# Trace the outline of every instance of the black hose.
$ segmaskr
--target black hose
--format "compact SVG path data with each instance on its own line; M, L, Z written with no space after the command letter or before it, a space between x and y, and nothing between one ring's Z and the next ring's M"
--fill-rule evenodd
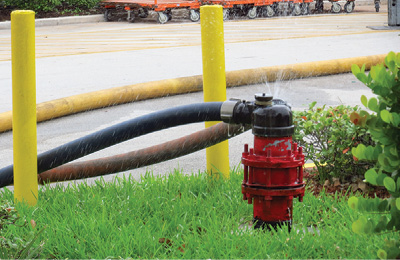
M205 121L221 121L220 111L222 102L209 102L205 103L192 104L168 109L156 112L126 121L96 132L60 146L38 155L38 174L51 169L111 146L131 139L143 135L160 130L176 126ZM0 169L0 188L9 185L13 184L13 165Z
M45 171L38 175L38 182L42 184L46 183L90 178L115 173L138 168L162 162L195 152L226 140L244 132L251 128L240 125L229 125L225 123L220 123L215 125L177 139L153 146L138 150L118 155L80 162L70 163Z

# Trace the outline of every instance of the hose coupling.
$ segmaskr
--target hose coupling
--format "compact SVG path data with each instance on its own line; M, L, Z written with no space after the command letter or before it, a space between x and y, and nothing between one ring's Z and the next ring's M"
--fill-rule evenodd
M236 106L242 102L242 100L234 98L232 98L222 103L221 110L221 120L226 123L233 123L233 114Z
M280 99L273 99L272 95L264 93L257 93L254 101L247 101L234 98L224 102L221 107L221 120L226 123L234 124L251 125L254 134L258 136L291 136L295 130L292 121L292 116L291 107L284 101Z

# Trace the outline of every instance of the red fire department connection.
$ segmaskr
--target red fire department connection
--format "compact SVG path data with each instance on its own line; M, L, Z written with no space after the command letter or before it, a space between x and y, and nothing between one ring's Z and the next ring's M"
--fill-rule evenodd
M297 197L301 202L304 195L305 187L303 180L303 174L304 156L301 149L292 139L294 131L291 108L283 101L266 94L255 94L255 102L247 102L235 100L224 102L221 111L222 119L226 122L234 123L251 124L254 141L254 148L249 148L246 143L242 157L242 162L244 166L244 179L242 185L243 200L247 200L249 204L253 203L253 221L256 228L276 228L287 225L290 231L293 215L293 199ZM231 115L228 111L233 111Z

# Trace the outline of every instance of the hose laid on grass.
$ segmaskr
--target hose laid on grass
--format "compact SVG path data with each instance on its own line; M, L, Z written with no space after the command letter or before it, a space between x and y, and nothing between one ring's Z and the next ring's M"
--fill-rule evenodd
M38 155L38 174L87 155L111 146L145 134L176 126L199 122L210 121L221 121L220 111L222 102L208 102L175 107L146 115L123 122L83 137ZM4 168L0 169L0 188L9 185L13 183L13 164Z
M118 87L76 95L42 103L37 105L37 121L40 122L85 111L131 102L174 95L196 92L202 91L203 84L201 75L163 80ZM361 67L365 63L367 71L372 66L383 62L386 54L375 55L323 61L309 62L295 64L264 67L259 68L230 71L226 72L226 81L227 87L231 87L271 82L278 80L286 80L351 72L351 68L352 64L356 64ZM12 128L12 111L0 113L0 133L11 130Z
M223 122L213 126L186 136L161 144L143 149L109 157L81 162L66 164L44 172L38 175L38 182L41 184L53 182L73 180L95 177L134 169L162 162L192 153L211 146L235 136L244 132L246 129L239 125L230 125Z

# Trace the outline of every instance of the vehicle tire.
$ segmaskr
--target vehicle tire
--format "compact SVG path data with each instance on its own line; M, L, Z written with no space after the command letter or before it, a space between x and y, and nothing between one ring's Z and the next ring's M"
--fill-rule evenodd
M321 0L317 0L315 6L315 8L318 13L322 13L324 9L323 1Z
M168 15L164 12L158 12L158 17L157 19L160 24L165 24L169 19Z
M333 2L332 4L331 11L333 13L340 13L342 8L341 9L341 5L337 2Z
M275 15L275 11L273 7L271 6L264 6L262 9L262 16L265 17L273 17Z
M347 2L344 6L344 10L346 13L350 13L353 12L355 4L354 2Z
M107 22L112 21L112 10L110 9L106 9L104 15L104 20Z
M375 4L375 8L376 12L379 12L380 6L379 2L376 2Z
M275 3L270 6L273 8L273 9L275 13L275 15L278 14L279 10L279 3L275 2Z
M301 10L302 15L308 15L310 12L310 8L309 3L304 3L301 5L301 8L302 12Z
M198 22L200 19L200 12L197 10L191 9L189 12L189 19L193 22Z
M229 9L223 9L223 20L225 21L229 19L230 11Z
M287 15L291 14L290 5L290 3L283 2L282 9L280 15L285 16L289 16Z
M259 9L255 6L253 7L252 7L248 10L247 15L247 16L249 19L253 19L257 17L258 10L256 9Z
M172 13L171 9L167 9L163 12L167 15L168 19L169 22L172 18Z
M128 11L129 13L128 14L127 21L131 23L133 23L135 19L135 15L133 11Z
M301 5L297 3L293 5L292 11L292 15L294 16L298 16L302 14L302 10L300 6Z
M135 19L135 18L134 14L130 14L132 15L128 18L127 19L128 22L130 23L134 23Z
M139 11L138 16L141 18L147 18L149 14L148 9L140 8Z

